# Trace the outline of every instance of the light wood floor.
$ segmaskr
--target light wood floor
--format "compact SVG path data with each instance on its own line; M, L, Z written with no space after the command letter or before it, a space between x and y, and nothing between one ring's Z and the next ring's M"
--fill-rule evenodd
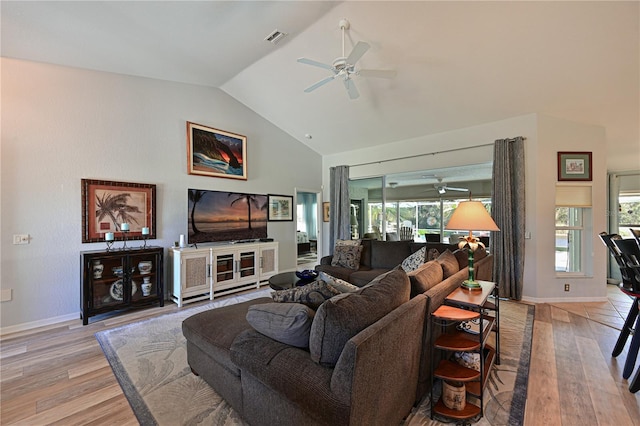
M97 321L83 327L79 319L55 326L4 336L0 340L0 425L92 425L137 424L136 419L113 374L94 336L95 332L178 310L176 304L168 303L165 307L148 309ZM536 306L536 312L525 425L616 425L640 425L640 393L631 394L621 372L626 356L626 350L615 360L610 354L618 334L615 329L586 317L580 304L560 307L542 304Z

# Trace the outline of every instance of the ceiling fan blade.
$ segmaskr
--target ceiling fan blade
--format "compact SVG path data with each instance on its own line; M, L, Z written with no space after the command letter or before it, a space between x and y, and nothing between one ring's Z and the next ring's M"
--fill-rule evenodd
M446 186L446 190L456 191L465 192L469 192L469 189Z
M386 78L394 78L398 73L394 70L378 70L362 69L357 72L357 74L363 77Z
M369 50L370 46L369 44L365 42L359 41L354 47L350 54L346 59L347 64L353 65Z
M345 87L347 90L349 97L353 100L358 98L359 97L359 93L355 85L351 79L345 79L344 82Z
M321 80L305 89L304 92L308 93L314 90L323 85L328 83L334 79L336 75L334 75Z
M297 59L297 62L314 66L330 70L330 71L335 72L335 70L333 66L327 64L321 63L317 61L302 57Z

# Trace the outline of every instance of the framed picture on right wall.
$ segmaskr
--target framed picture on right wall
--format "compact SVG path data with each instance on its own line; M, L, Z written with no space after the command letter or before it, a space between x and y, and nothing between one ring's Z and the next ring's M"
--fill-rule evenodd
M558 181L592 181L592 152L557 152L558 170Z

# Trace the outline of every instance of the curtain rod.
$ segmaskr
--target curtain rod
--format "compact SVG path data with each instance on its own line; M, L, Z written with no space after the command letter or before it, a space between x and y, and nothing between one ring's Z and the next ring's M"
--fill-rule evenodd
M382 160L375 161L351 165L348 167L356 167L370 165L375 164L379 164L387 162L403 160L408 159L425 156L431 156L440 154L460 151L470 149L490 146L494 146L494 142L490 143L478 145L467 147L450 149L441 151L436 151L428 153L419 154ZM513 138L504 139L508 142L514 142L520 138L526 141L526 138L522 137L517 137Z

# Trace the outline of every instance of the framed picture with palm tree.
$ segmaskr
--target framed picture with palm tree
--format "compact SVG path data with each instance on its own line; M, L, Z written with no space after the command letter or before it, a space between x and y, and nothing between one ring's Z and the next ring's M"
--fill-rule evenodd
M268 194L268 221L293 221L293 196L278 195Z
M125 234L122 229L124 223L130 228L126 234L126 240L139 240L145 238L156 239L156 184L133 183L87 179L82 179L82 243L103 242L107 233L114 233L114 240L125 240ZM143 238L143 228L145 233Z

